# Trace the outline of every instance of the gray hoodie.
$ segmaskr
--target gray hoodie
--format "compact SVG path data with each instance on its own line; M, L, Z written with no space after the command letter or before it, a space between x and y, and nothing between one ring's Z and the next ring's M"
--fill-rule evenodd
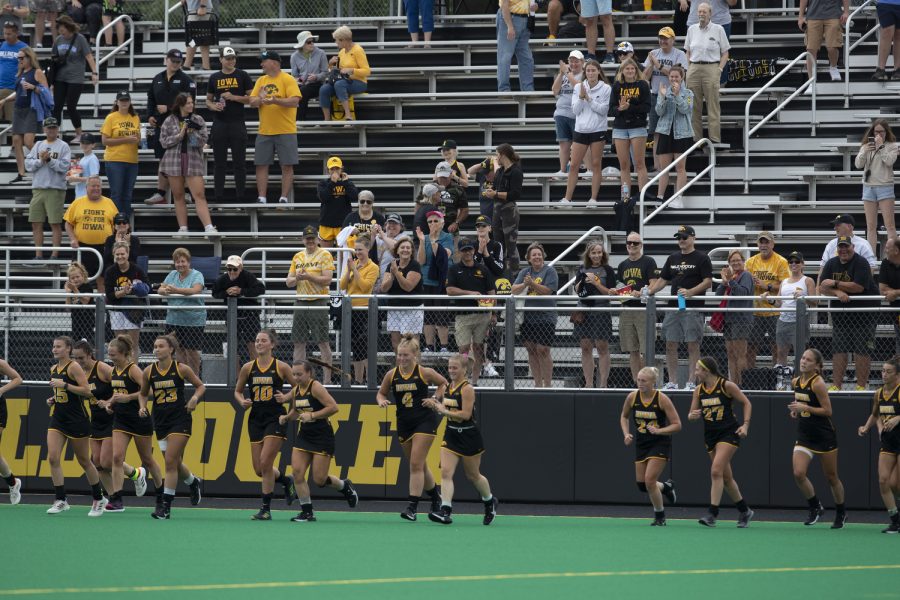
M35 143L25 160L26 171L33 173L33 180L32 189L58 189L67 190L66 174L70 167L70 146L60 138L59 138L51 144L44 140ZM46 149L50 150L50 160L44 164L39 155Z

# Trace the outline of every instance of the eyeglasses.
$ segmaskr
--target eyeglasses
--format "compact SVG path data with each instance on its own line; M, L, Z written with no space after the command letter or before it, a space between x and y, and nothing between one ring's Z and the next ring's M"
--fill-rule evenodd
M363 205L370 205L374 204L374 202L369 200L360 200L359 199L358 204Z
M638 246L642 245L642 242L638 241L626 241L626 245L629 246Z
M428 220L427 223L430 224L437 224L441 222L441 221L437 219L432 219L434 220Z
M311 45L315 42L312 40L308 40L304 42L304 45Z
M236 267L229 266L225 269L229 272L236 272L240 270Z
M676 236L678 240L688 240L691 236L687 234L680 234Z

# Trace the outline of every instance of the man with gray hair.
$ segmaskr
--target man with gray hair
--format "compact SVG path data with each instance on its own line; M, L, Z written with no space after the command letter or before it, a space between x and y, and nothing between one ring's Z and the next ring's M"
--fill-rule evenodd
M709 138L716 143L721 143L720 106L719 92L721 74L728 60L730 45L723 27L711 21L712 8L705 2L699 5L697 11L699 21L689 27L685 41L685 51L689 64L686 81L686 85L694 93L694 102L692 120L695 142L703 137L702 114L704 99L707 105Z
M80 261L85 267L89 276L96 274L100 270L105 241L114 232L114 220L119 211L112 199L102 195L102 181L100 176L90 176L86 184L86 195L77 198L70 204L63 217L67 234L72 248L91 249L97 250L97 255L89 250L81 253ZM100 271L101 276L97 278L97 288L100 293L104 293L104 280Z
M635 382L638 373L644 364L642 355L646 353L646 311L642 306L640 299L644 295L644 289L653 284L658 277L658 268L654 259L643 253L643 243L640 235L636 232L632 232L627 235L626 242L627 257L618 265L617 278L625 284L623 288L610 290L610 295L619 295L623 298L622 305L623 310L619 316L619 334L621 351L629 353L631 374ZM652 347L655 343L655 337L650 342ZM629 310L636 308L642 310Z

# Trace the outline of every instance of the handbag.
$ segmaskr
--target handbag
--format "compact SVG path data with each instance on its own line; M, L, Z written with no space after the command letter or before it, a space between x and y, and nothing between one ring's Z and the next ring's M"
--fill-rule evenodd
M64 56L60 57L59 55L51 55L47 66L44 70L47 81L49 87L53 86L56 78L60 69L65 65L79 34L76 33L71 42Z
M709 325L711 329L717 332L721 332L724 330L725 322L725 313L722 311L717 311L712 314L710 320ZM723 297L723 298L719 305L719 308L726 308L728 303L727 299ZM730 288L726 288L724 295L727 297L730 293Z

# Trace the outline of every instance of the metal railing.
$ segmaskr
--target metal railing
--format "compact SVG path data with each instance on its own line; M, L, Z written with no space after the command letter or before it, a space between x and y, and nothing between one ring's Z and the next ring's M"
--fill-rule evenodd
M661 212L674 200L679 198L703 176L710 172L710 223L714 223L714 216L716 208L715 181L716 153L714 144L709 138L704 138L694 143L691 147L658 173L641 189L639 201L639 232L643 237L644 226L654 217ZM707 166L686 183L684 187L677 191L649 215L644 218L645 208L645 197L647 192L653 184L657 183L662 176L670 173L680 163L687 160L693 151L705 144L709 149L709 161Z
M0 246L0 251L3 255L2 261L4 268L3 277L4 281L3 288L8 294L12 289L11 282L18 281L64 281L68 278L64 276L30 275L12 275L12 266L21 264L28 261L20 259L12 259L12 253L26 253L31 258L36 251L74 253L74 260L81 263L82 253L88 252L98 256L98 269L96 273L88 275L88 282L92 282L102 276L103 260L101 253L94 248L86 247L73 248L69 246ZM62 263L60 267L66 266Z
M874 26L862 35L854 43L850 43L850 34L853 21L856 16L868 8L873 8L877 0L866 0L850 14L845 24L844 47L844 107L848 109L850 98L850 55L853 50L859 46L874 33L879 29L879 24L876 22Z
M182 4L180 0L176 0L171 6L166 5L167 7L164 14L164 45L163 64L165 64L165 52L168 52L169 48L170 14L176 10L181 8Z
M608 254L610 251L610 243L605 229L601 226L594 226L583 234L548 263L549 266L554 267L579 246L596 233L601 232L600 236L604 247ZM563 295L574 283L574 278L572 278L557 291L556 295Z
M133 19L127 14L122 14L101 28L97 34L96 39L95 55L96 59L96 67L99 74L101 65L107 62L127 47L129 51L129 69L128 88L130 92L133 88L133 82L135 39L135 29ZM107 55L101 57L101 40L104 32L115 27L115 25L123 21L127 22L129 29L129 36L123 43L109 51ZM99 113L99 75L97 81L94 84L94 107L93 116L97 117Z
M770 80L752 95L745 105L744 122L744 192L749 193L750 179L749 175L750 169L750 137L773 118L795 98L804 93L811 85L811 135L815 137L816 125L816 81L815 70L813 75L751 129L750 124L750 109L754 100L764 93L801 61L811 60L814 68L816 57L809 52L805 51L792 60Z

